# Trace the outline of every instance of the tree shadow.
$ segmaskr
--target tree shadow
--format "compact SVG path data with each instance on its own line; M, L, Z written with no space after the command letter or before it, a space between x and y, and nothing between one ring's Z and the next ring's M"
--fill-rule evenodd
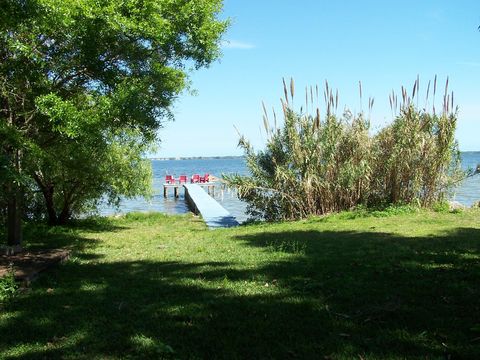
M53 227L43 223L33 223L25 224L24 229L24 246L27 250L32 251L53 248L70 248L76 251L82 251L88 248L93 248L97 241L93 238L87 238L79 233L86 231L93 234L107 232L118 232L129 229L127 226L119 226L115 224L108 218L86 218L88 219L77 220L73 221L67 225L63 226L57 226Z
M317 292L323 295L333 315L350 323L351 330L343 341L362 349L360 338L382 343L377 354L383 356L380 349L390 348L389 356L409 354L416 356L453 356L457 358L478 358L480 354L479 330L480 306L479 294L480 266L478 259L480 252L480 228L458 228L453 231L436 236L410 238L386 233L346 231L288 231L239 236L239 240L247 246L259 247L270 252L284 252L298 255L297 260L267 265L264 271L285 284L293 292L299 292L304 299L314 298ZM370 345L364 348L367 353L375 348ZM385 341L392 342L387 347Z
M72 221L64 227L68 229L78 230L82 230L87 231L92 233L113 232L117 232L128 229L130 228L126 226L120 226L114 222L111 218L107 217L101 217L95 216L82 219L76 219Z
M253 267L240 267L228 262L200 262L196 263L151 261L87 262L69 261L60 269L42 277L31 292L17 299L9 309L10 316L2 320L0 328L1 348L4 358L125 358L190 358L195 359L318 358L479 358L480 352L479 343L471 340L479 336L472 332L480 317L479 265L475 258L480 252L480 229L460 229L437 237L409 238L383 233L333 231L292 231L238 236L235 240L245 246L258 248L280 255ZM22 355L6 352L15 348L23 349ZM256 291L249 293L249 286L256 286ZM266 291L257 291L260 282ZM43 350L38 350L37 343L44 344Z
M192 284L191 280L201 278L206 282L226 276L244 280L252 275L250 271L235 273L228 263L201 263L197 264L141 262L119 262L110 264L85 264L67 263L62 270L48 279L42 278L47 292L36 292L15 302L13 311L22 314L13 318L0 328L4 350L39 342L47 344L43 351L28 352L20 358L59 358L64 356L101 358L114 356L122 358L127 354L135 358L168 357L163 345L171 346L175 351L174 358L241 358L276 357L280 354L296 354L291 342L296 341L306 325L312 327L323 323L326 330L332 326L327 314L315 311L301 303L289 302L281 296L237 296L221 286L212 288ZM291 341L284 342L280 334L290 334ZM315 336L322 335L323 331L317 331ZM49 288L54 282L58 286ZM65 317L72 322L64 322Z

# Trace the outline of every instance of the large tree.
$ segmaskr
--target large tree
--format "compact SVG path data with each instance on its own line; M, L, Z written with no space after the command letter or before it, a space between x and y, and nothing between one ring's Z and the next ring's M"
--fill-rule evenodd
M130 195L146 192L145 181L145 164L138 160L144 148L156 140L156 134L163 121L171 116L169 109L172 102L187 85L188 70L207 66L219 56L220 39L228 23L218 19L223 0L2 0L0 12L0 162L2 177L0 181L8 208L8 243L13 246L21 241L19 216L25 186L33 180L43 195L51 223L64 222L75 208L96 200L105 192L113 199L123 193Z

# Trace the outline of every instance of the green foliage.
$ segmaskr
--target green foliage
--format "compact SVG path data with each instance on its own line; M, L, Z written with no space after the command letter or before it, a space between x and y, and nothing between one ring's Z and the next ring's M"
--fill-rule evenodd
M372 195L375 201L402 202L411 203L418 200L423 206L430 206L438 201L444 200L447 190L464 175L459 171L460 165L460 156L457 144L454 137L457 118L456 113L449 113L445 112L439 115L416 109L411 103L403 108L392 124L381 131L376 137L374 152L376 157L372 187Z
M388 217L398 215L405 215L417 213L421 210L417 205L411 204L404 205L400 204L394 204L375 206L368 207L362 204L361 204L353 209L348 211L344 211L338 214L339 218L346 219L367 218L376 217L374 218Z
M29 208L39 208L35 205L39 190L44 198L45 216L49 217L51 223L63 222L73 214L96 203L105 194L113 203L121 196L133 196L149 194L151 169L140 159L151 147L157 139L158 130L165 121L172 118L171 105L188 84L188 72L190 67L198 68L207 66L219 57L221 37L229 23L218 19L222 6L222 0L128 0L124 1L58 0L3 0L0 18L0 137L0 186L5 188L16 179L15 193L22 187Z
M443 200L437 202L432 205L432 210L436 211L437 212L446 212L450 211L450 205L447 200Z
M4 304L9 302L15 295L17 291L18 287L17 282L16 284L13 268L10 268L8 272L4 276L0 277L0 303Z
M239 144L244 150L251 176L225 176L227 183L238 190L239 197L248 203L251 215L269 220L280 220L304 218L310 215L319 215L351 209L360 205L372 208L403 204L429 206L445 198L448 191L461 177L459 152L454 136L457 117L450 104L450 96L446 92L443 111L439 114L417 108L402 87L403 100L392 123L372 136L370 122L364 113L354 114L347 110L340 116L335 114L338 104L338 93L334 95L327 83L324 95L326 102L326 114L322 119L318 107L312 113L298 113L293 110L294 84L292 79L290 87L290 98L284 81L285 97L282 101L284 123L282 127L277 126L276 114L272 128L266 111L263 119L268 141L265 150L256 152L245 138L241 137ZM314 109L318 101L318 88L312 89L306 92L305 109ZM392 107L397 111L397 100L393 93ZM418 90L418 80L414 87L414 97ZM369 99L369 112L373 106L373 100Z

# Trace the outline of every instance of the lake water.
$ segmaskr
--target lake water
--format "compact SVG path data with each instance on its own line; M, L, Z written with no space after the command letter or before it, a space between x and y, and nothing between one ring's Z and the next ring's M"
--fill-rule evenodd
M189 211L184 199L183 190L178 198L174 198L172 189L167 198L163 198L163 185L166 173L177 177L184 174L189 177L195 173L202 175L208 173L219 177L223 174L239 173L245 176L248 172L243 158L220 158L218 159L165 160L152 160L154 196L149 202L141 198L124 200L119 209L104 207L101 212L104 215L110 215L118 212L123 213L135 211L157 211L172 214L181 214ZM458 186L452 198L468 207L480 200L480 176L476 176L465 181ZM246 204L240 201L233 192L227 190L223 191L216 191L215 196L217 201L241 222L247 219L245 212ZM463 152L462 157L462 169L475 168L480 162L480 152Z
M480 201L480 174L475 176L467 179L460 184L454 192L453 199L467 206L470 206ZM465 170L471 169L475 169L480 163L480 152L461 152L462 162L462 168Z

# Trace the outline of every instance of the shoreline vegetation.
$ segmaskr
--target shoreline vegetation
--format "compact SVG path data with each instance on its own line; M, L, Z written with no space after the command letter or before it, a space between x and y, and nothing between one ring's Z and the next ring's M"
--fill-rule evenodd
M480 236L479 209L448 211L434 211L409 207L392 207L383 211L359 210L289 222L252 224L235 228L209 231L200 219L191 215L174 216L157 213L144 214L132 213L116 218L94 218L77 221L72 225L52 228L40 223L29 223L25 228L25 245L31 251L48 247L67 247L73 251L70 260L41 276L30 288L20 293L0 311L0 358L144 358L153 357L166 359L209 358L235 359L256 358L403 359L447 358L470 359L480 358Z
M275 110L270 114L263 103L263 122L266 141L264 150L256 151L248 140L239 132L239 147L243 148L250 175L224 175L227 185L237 190L239 198L248 203L247 213L256 218L271 221L300 219L315 215L320 215L348 210L359 206L374 208L407 204L429 208L445 200L455 184L467 177L478 173L479 167L471 173L461 170L459 145L455 138L458 110L454 103L454 94L448 90L450 80L446 79L442 99L439 104L434 101L441 94L436 75L433 82L429 81L424 95L420 93L420 80L417 76L411 95L403 85L399 96L393 90L389 97L392 118L392 122L372 133L370 115L375 102L373 98L368 99L368 110L352 113L349 109L339 110L339 94L326 80L323 93L324 105L320 106L321 91L318 86L305 88L305 101L298 112L294 99L298 96L293 78L288 83L283 79L284 95L281 99L282 110L278 119ZM362 85L359 81L359 98L362 105Z

